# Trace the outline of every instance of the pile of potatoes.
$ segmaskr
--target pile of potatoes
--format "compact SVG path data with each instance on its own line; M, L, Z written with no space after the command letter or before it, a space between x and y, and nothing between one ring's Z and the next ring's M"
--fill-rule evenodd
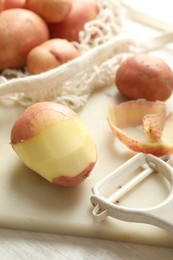
M87 22L96 18L98 11L97 0L56 0L52 1L48 0L0 0L0 71L8 68L13 69L19 69L26 66L31 74L36 74L44 72L54 68L79 56L80 54L71 42L80 40L78 38L79 33Z

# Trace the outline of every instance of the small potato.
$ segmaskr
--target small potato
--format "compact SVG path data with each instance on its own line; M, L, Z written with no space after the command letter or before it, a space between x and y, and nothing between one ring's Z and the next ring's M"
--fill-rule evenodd
M1 12L4 8L4 0L0 0L0 10Z
M77 50L71 43L66 40L60 39L52 39L45 42L31 50L27 57L27 65L28 69L31 74L38 74L42 72L44 72L57 67L79 56L79 52Z
M98 13L98 9L96 0L73 0L73 5L71 10L69 13L62 22L50 25L50 33L52 38L63 38L68 40L69 41L78 41L78 36L79 32L83 29L84 25L91 20L95 19Z
M28 10L22 9L8 9L10 10L5 10L0 13L0 70L7 69L5 68L10 68L14 69L22 67L26 65L26 57L30 50L45 41L49 39L49 33L47 25L38 15Z
M26 8L38 14L39 15L47 22L53 23L62 21L65 17L70 11L72 6L72 0L56 0L52 1L48 0L38 0L40 1L32 0L26 0Z
M4 0L3 3L4 1L3 7L4 11L5 9L20 8L25 8L25 4L26 0Z
M171 95L173 90L173 73L171 69L161 58L147 54L139 54L126 59L120 66L116 74L115 84L120 92L121 93L128 98L133 99L138 99L142 98L150 101L154 101L158 100L163 101L167 100Z

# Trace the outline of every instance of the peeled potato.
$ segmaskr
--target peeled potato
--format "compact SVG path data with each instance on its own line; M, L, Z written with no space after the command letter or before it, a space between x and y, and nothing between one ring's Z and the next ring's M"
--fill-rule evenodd
M28 10L15 8L17 9L13 9L5 10L0 13L0 70L7 69L5 68L10 68L14 69L22 67L26 65L26 57L30 50L36 46L49 39L49 33L47 25L38 15Z
M27 57L27 67L30 73L33 74L38 74L42 72L44 72L57 67L79 56L79 52L77 50L71 43L66 40L60 39L51 39L32 49L29 53Z
M143 98L150 101L157 101L155 100L165 101L171 96L173 88L173 74L172 70L161 58L148 54L138 54L126 59L120 66L116 74L116 78L115 82L118 89L123 95L131 99L136 99Z
M27 108L24 112L15 122L11 131L11 144L14 150L24 163L28 167L40 175L51 183L62 186L74 186L84 181L89 176L97 161L97 154L96 145L92 137L80 118L75 112L66 106L52 102L40 102L34 104Z

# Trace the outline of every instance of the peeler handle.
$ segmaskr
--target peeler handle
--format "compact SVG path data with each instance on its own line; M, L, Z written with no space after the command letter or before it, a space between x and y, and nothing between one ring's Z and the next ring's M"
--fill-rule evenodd
M108 187L108 185L113 179L112 174L106 178L104 182L101 182L93 188L93 194L91 197L91 203L95 206L92 213L96 222L102 222L106 217L110 216L114 218L129 222L134 222L150 224L164 229L173 234L173 169L171 166L171 160L169 157L159 158L154 156L150 154L146 155L142 154L138 154L130 160L122 167L116 170L114 173L122 174L122 169L125 169L132 165L135 166L134 169L142 163L143 167L143 171L134 178L120 189L115 192L112 197L106 198L103 196L102 192L105 186ZM167 179L171 187L171 191L166 199L159 204L155 206L147 208L135 208L125 207L115 202L121 196L136 184L141 180L154 171L158 172L162 175ZM116 174L115 178L118 176Z
M136 208L130 208L121 206L117 204L114 204L110 203L103 198L100 197L96 195L91 196L91 201L94 206L95 204L95 206L92 213L96 222L100 222L104 220L106 217L110 216L116 219L123 220L123 221L150 224L161 228L164 229L173 234L173 192L171 192L165 201L164 201L160 204L154 207L145 209L140 208L134 209Z

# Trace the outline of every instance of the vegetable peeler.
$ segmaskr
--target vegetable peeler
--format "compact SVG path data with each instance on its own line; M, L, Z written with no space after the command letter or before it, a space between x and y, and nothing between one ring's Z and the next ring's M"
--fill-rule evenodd
M157 157L151 154L138 153L111 173L97 183L92 187L92 191L91 202L94 207L92 213L95 221L100 222L109 216L117 219L129 222L134 222L150 224L164 229L173 234L173 169L171 166L172 159L168 156ZM168 197L160 203L154 206L146 208L135 208L123 206L118 204L118 200L124 195L138 184L152 173L155 172L159 173L167 180L170 185L170 191ZM136 175L122 186L116 189L114 193L109 194L109 191L115 189L115 184L119 179L122 180L122 174L126 176L137 170L140 171Z

